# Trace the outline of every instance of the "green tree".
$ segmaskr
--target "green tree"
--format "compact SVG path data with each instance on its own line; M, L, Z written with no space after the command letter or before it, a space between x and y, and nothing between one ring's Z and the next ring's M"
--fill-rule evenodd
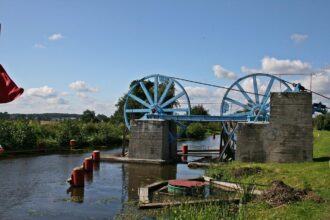
M325 115L324 122L324 129L326 130L330 130L330 113L328 113Z
M323 130L324 128L324 124L325 116L323 115L320 115L316 116L313 120L314 125L317 130Z
M205 109L203 105L199 104L200 105L193 106L191 109L191 114L194 115L201 115L208 116L209 114L208 110Z
M10 119L10 114L9 116L8 112L2 112L4 113L0 112L0 119Z
M95 111L92 111L87 109L87 110L84 111L82 117L81 116L82 121L86 123L91 122L98 122L98 120L95 114Z
M103 114L98 114L96 117L98 121L103 122L107 122L111 119L110 118Z
M188 139L189 138L200 139L205 137L206 131L205 125L204 127L201 123L197 122L194 122L196 123L192 123L187 127L187 131L186 131Z
M321 130L330 130L330 113L328 113L324 115L319 115L314 118L313 119L313 124L316 129Z

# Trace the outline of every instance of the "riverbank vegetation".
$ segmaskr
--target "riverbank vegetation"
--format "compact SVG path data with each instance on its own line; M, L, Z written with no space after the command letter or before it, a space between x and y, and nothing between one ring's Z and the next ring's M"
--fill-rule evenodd
M15 120L0 120L0 143L4 148L6 150L12 151L32 149L56 148L60 149L69 147L69 142L72 138L77 141L77 147L110 146L116 144L122 144L124 125L115 125L110 122L85 122L81 120L69 120L43 123L39 121Z

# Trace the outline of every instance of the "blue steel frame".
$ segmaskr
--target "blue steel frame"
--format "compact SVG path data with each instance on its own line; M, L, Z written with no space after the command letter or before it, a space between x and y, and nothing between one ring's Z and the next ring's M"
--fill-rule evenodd
M130 129L128 114L133 113L145 113L142 118L153 119L169 119L177 121L219 121L223 123L223 126L227 134L232 134L232 130L227 122L265 122L269 121L270 105L268 101L274 84L277 80L284 88L284 92L291 92L293 91L289 85L283 80L276 76L264 73L254 73L238 79L230 86L224 95L220 109L220 116L197 116L199 115L190 116L191 107L189 98L183 86L178 81L173 78L157 74L148 76L141 79L131 87L126 98L124 109L124 117L127 128ZM258 77L265 77L270 78L264 95L259 93L257 80ZM248 78L252 78L254 93L252 97L244 90L240 83ZM186 108L166 108L166 107L180 98L185 95L188 107ZM233 89L237 92L236 87L246 99L246 104L228 97ZM165 102L164 101L169 90L173 84L178 86L181 90L178 94ZM141 87L148 101L145 101L133 94L134 89L138 86ZM225 114L229 109L229 103L238 106L244 111L242 112L230 114ZM129 98L145 107L141 109L129 109L127 108ZM143 81L152 79L153 77L153 97L149 92ZM159 86L159 82L167 84L162 95L158 94ZM173 115L167 113L176 113L181 112L186 113L186 115Z
M231 117L247 116L251 121L256 122L265 122L269 121L270 111L270 105L268 101L274 84L277 80L284 88L286 92L292 92L291 88L285 81L280 78L273 75L268 74L264 73L254 73L240 78L233 83L228 89L224 95L221 105L220 110L220 115L223 116L233 116ZM265 77L270 78L265 92L262 96L262 100L260 100L257 79L257 77ZM242 87L240 82L247 79L252 77L254 92L253 90L254 96L252 99ZM246 103L239 102L228 97L233 90L235 85L241 93L246 99ZM241 107L243 112L228 114L225 113L229 110L229 103ZM223 122L224 128L227 134L233 133L229 130L227 122Z
M126 100L124 106L124 116L126 127L130 130L130 124L128 114L133 113L145 113L143 117L147 117L147 115L168 115L168 113L176 113L180 112L182 113L186 113L186 115L190 115L191 107L189 98L184 88L178 81L173 78L161 75L156 74L145 77L141 79L131 87L127 95ZM186 99L187 108L168 108L167 106L171 104L181 98L181 97L185 97ZM180 88L182 90L178 94L166 101L165 100L166 96L172 85L177 86L176 89ZM130 97L134 101L139 103L145 107L141 109L128 109L128 101ZM134 89L136 89L138 85L141 87L147 99L147 102L138 97L133 94ZM153 79L153 97L145 86L144 81L148 80ZM159 89L159 82L167 84L161 96L158 91Z

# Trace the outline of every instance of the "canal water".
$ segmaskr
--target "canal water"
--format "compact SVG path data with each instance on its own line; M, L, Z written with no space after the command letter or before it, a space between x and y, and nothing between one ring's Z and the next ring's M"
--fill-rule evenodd
M160 166L161 165L139 164L104 163L94 166L94 171L92 175L85 175L85 187L82 189L70 189L69 185L66 181L71 174L73 168L81 165L85 157L89 157L91 153L85 154L66 154L29 157L12 159L0 160L0 219L112 219L121 213L125 212L126 202L136 201L138 197L137 192L138 187L163 179L188 178L196 177L204 174L204 170L200 169L190 169L184 164ZM201 141L186 141L192 148L197 149L199 145L202 149L213 149L218 147L219 137L214 140L211 136ZM108 154L122 152L120 148L107 151L101 151L101 154ZM178 142L178 147L182 144Z

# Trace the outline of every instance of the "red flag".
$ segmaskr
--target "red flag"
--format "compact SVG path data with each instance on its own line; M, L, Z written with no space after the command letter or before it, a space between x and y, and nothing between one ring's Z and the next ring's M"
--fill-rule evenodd
M11 79L6 72L0 63L0 103L6 103L10 102L14 100L22 94L23 94L24 90L23 88L19 88Z

